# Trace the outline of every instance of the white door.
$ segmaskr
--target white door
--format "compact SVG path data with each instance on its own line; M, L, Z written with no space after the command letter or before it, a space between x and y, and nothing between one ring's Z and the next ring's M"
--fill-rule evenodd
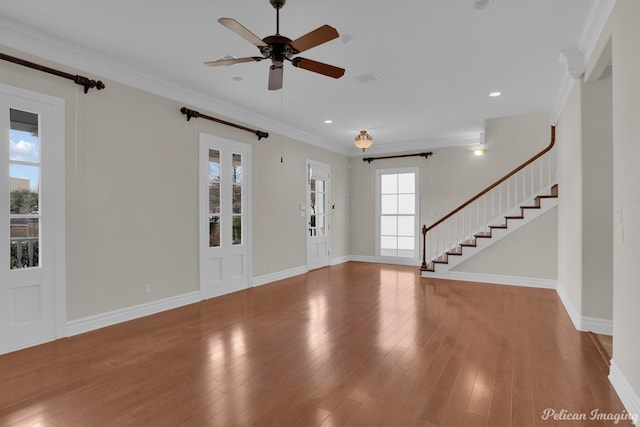
M251 146L223 139L207 134L200 134L200 285L202 297L206 299L248 288L250 275L249 266L251 226L250 196Z
M65 335L64 206L64 104L62 100L7 86L0 85L0 232L0 354L52 340Z
M330 216L329 203L330 195L329 191L330 187L330 165L312 161L307 161L307 195L306 199L307 225L306 237L307 269L315 269L329 265L330 259Z

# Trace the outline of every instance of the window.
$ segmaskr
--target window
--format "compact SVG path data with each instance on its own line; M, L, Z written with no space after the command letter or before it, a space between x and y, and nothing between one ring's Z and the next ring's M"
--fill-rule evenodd
M233 154L232 157L232 245L238 245L242 244L242 212L243 214L242 205L242 156L239 154Z
M417 227L416 223L417 213L417 169L404 169L391 171L378 171L377 175L378 201L378 243L379 256L415 258L417 254Z
M9 214L10 230L10 268L14 269L38 267L40 263L39 255L40 237L40 173L41 169L40 156L39 125L38 115L25 111L10 109L10 157L9 161L10 177L10 210Z
M326 182L321 179L311 178L310 183L310 204L309 235L313 237L325 235L326 214L325 210L326 188Z
M209 192L209 247L220 247L220 219L221 215L220 182L220 150L209 149L209 176L208 180Z

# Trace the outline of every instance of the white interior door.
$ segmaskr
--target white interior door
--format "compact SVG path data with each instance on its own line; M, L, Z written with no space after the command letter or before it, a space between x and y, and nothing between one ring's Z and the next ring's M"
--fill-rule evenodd
M249 145L222 139L206 134L200 134L200 269L201 291L203 298L209 298L248 288L250 275L249 265L251 227L250 218L250 193L251 149Z
M64 104L62 100L6 86L0 84L0 178L0 292L0 354L48 341L65 335L64 213Z
M307 199L306 203L307 221L306 239L307 267L309 270L327 266L330 262L330 212L329 207L330 191L330 165L320 163L313 161L307 161Z

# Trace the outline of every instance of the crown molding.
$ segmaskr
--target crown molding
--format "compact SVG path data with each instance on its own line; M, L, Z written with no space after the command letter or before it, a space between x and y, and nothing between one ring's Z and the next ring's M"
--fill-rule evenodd
M560 53L560 62L568 64L563 71L553 108L550 114L552 124L556 124L577 78L581 78L584 73L584 69L586 62L592 54L616 2L616 0L594 0L588 13L582 30L580 35L576 41L576 47L565 49ZM582 72L580 72L580 62L582 62Z
M585 58L589 58L593 52L595 47L607 21L615 5L616 0L594 0L585 21L582 32L577 41L578 48L583 54Z

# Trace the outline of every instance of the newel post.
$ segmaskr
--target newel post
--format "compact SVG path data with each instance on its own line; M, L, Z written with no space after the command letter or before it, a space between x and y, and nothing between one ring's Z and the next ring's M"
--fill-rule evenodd
M422 271L427 269L426 256L426 237L427 229L426 225L423 225L422 230L423 241L422 262L421 267Z

